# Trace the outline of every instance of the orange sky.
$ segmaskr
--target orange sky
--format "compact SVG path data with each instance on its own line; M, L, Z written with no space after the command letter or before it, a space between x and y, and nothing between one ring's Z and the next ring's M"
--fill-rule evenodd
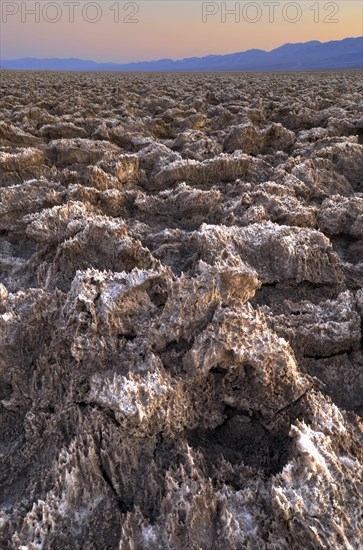
M271 49L287 42L302 42L315 39L325 41L363 35L363 11L361 0L338 0L334 2L322 0L300 0L293 2L286 0L257 0L246 10L247 0L236 2L224 2L227 9L238 7L240 16L226 15L223 23L223 2L205 2L198 0L145 0L128 3L117 0L101 0L94 2L87 0L44 0L28 2L1 0L1 58L6 59L22 57L77 57L99 61L124 62L168 57L175 58L241 51L251 48ZM35 16L24 11L23 6L37 11L40 20L36 23ZM74 2L74 23L69 22L71 8L66 2ZM269 22L269 12L272 8L271 2L278 4L274 7L274 22ZM286 8L286 4L300 4L300 13L293 7ZM203 9L212 13L203 20ZM128 17L139 21L134 23L123 21ZM115 21L116 7L119 11L119 22ZM132 17L132 13L137 6L140 10ZM301 20L294 22L290 21L299 16ZM334 5L339 9L334 15ZM255 18L260 18L256 23L251 21ZM320 4L319 14L315 9ZM327 22L333 18L336 22ZM99 18L93 23L89 21Z

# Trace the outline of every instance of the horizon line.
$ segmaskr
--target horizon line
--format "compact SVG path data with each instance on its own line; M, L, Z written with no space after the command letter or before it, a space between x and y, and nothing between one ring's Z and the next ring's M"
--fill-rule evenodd
M330 42L341 42L346 40L363 38L363 34L356 36L350 36L339 39L328 40L323 42L319 40L315 39L304 42L289 42L283 43L276 47L270 50L266 50L256 47L245 50L233 51L229 53L213 53L199 56L195 55L179 58L173 58L163 57L156 59L143 60L125 62L119 61L97 61L90 59L75 57L37 57L31 56L2 59L0 55L0 63L7 62L25 60L64 60L62 61L74 60L93 63L103 65L101 64L114 65L132 65L146 63L156 63L162 61L177 62L192 59L203 59L209 57L224 57L229 55L240 54L255 51L270 53L284 46L293 45L308 44L313 43L326 44Z

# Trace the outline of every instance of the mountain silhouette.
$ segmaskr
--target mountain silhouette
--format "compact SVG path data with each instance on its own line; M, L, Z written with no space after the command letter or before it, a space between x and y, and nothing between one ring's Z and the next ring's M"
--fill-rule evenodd
M27 58L0 61L0 69L68 71L129 71L143 72L186 71L190 72L197 71L205 72L238 71L284 71L307 70L350 69L363 69L363 37L357 37L326 42L314 41L293 44L289 43L269 51L255 49L224 55L210 55L203 57L192 57L178 60L162 59L155 61L143 61L124 64L116 63L102 63L74 58L51 58L47 59Z

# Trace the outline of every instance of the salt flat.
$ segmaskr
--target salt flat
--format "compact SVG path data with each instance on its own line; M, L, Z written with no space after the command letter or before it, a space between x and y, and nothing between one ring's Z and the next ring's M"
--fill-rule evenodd
M363 284L363 86L360 72L232 74L137 74L2 72L0 87L0 419L1 547L12 549L203 549L357 549L361 539L363 368L362 348Z

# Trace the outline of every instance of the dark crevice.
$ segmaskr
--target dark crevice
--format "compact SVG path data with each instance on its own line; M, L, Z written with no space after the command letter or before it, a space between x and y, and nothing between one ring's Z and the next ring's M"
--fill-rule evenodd
M182 373L183 369L183 359L188 350L193 346L194 339L190 342L183 338L178 339L167 343L163 351L158 353L160 353L160 357L165 369L170 373L177 375Z
M95 402L89 401L90 402L84 401L80 401L75 403L81 410L85 411L91 409L95 409L101 413L103 415L107 416L108 419L118 428L120 428L121 424L120 423L117 419L115 413L112 409L103 406Z
M280 414L290 408L298 404L314 387L314 384L311 384L307 389L306 388L302 394L301 394L291 402L286 405L277 411L274 416L276 416Z
M330 237L334 250L344 263L345 262L355 265L363 261L363 240L354 237L348 234L341 233Z
M222 424L211 430L207 430L200 427L190 431L187 435L188 443L202 452L207 463L214 463L222 456L232 464L239 464L261 470L268 475L272 475L281 471L289 459L291 451L291 443L289 437L289 425L286 425L286 430L270 431L264 426L263 419L260 413L256 411L245 411L226 405L224 409L225 420Z
M283 310L283 302L293 300L295 302L304 301L308 301L315 304L331 299L335 299L342 290L341 286L330 284L313 284L306 281L298 284L294 281L284 282L285 283L264 284L256 291L255 295L250 302L254 307L263 306L271 307L275 314L278 314L278 311Z
M221 381L225 376L228 372L228 370L222 367L219 366L211 368L209 372L214 376L216 380Z
M114 486L113 485L112 480L107 470L103 464L101 456L100 455L99 461L100 473L106 484L109 488L114 499L121 514L126 514L130 509L119 496ZM102 431L100 434L100 447L102 448L103 439L102 436Z
M167 288L165 282L154 281L147 290L147 293L152 303L159 309L161 313L164 308L168 298Z
M133 342L136 338L137 336L135 334L129 333L124 333L120 335L118 335L119 337L124 339L128 342Z
M351 353L351 352L355 350L349 349L348 350L344 350L340 352L334 353L330 355L318 355L320 354L314 355L305 355L304 353L303 357L304 359L323 360L332 359L337 357L341 357Z

